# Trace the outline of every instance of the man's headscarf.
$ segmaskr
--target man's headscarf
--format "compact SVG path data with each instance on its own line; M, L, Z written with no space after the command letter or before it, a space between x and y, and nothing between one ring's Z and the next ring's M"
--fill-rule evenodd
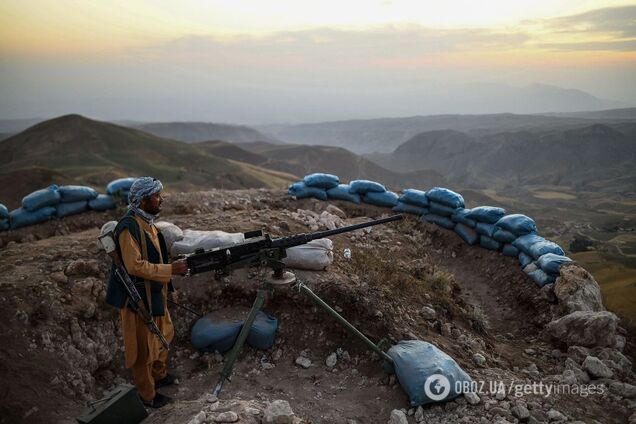
M159 180L151 177L140 177L134 181L130 189L128 198L129 202L129 208L136 214L140 216L149 223L153 222L156 216L140 209L141 202L144 198L149 197L163 190L163 185Z

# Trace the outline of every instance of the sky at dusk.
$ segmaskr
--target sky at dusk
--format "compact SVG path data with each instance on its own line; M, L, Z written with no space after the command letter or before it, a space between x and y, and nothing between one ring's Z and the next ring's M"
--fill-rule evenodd
M192 120L253 124L312 122L327 120L449 113L477 113L533 111L530 104L523 110L524 94L554 86L588 93L611 107L636 106L636 2L624 1L400 1L132 1L4 0L0 7L0 119L47 117L76 112L97 118L155 121ZM560 105L575 111L579 92L571 92L571 105ZM519 100L510 106L508 97Z

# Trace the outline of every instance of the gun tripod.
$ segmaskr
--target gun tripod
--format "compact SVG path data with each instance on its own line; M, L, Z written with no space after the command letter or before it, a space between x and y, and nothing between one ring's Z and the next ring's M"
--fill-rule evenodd
M221 370L219 379L212 393L218 397L222 389L225 380L231 381L230 377L232 373L234 364L237 359L255 319L258 313L264 305L267 294L272 292L274 286L289 286L306 295L353 334L365 343L369 349L378 354L382 359L390 364L394 364L392 358L381 349L382 341L376 345L356 328L312 291L304 284L296 279L295 275L290 272L285 272L281 269L276 269L273 275L265 279L261 284L257 292L257 296L253 304L246 320L232 349L225 359L223 369Z

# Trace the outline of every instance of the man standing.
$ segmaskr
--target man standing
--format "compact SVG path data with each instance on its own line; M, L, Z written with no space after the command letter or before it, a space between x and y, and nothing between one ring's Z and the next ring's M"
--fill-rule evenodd
M159 180L149 177L137 178L131 187L129 195L129 211L118 223L114 231L118 252L126 270L135 284L148 310L154 318L157 325L168 342L174 338L174 329L167 306L168 291L174 291L171 281L171 275L184 275L187 271L187 264L185 260L168 263L168 252L162 235L154 225L154 220L161 210L163 186ZM142 318L129 307L126 292L111 270L107 293L106 302L119 308L125 349L125 366L131 369L134 383L145 405L154 408L159 408L171 401L169 397L156 392L157 388L172 384L175 379L174 375L167 373L167 364L168 352L148 329Z

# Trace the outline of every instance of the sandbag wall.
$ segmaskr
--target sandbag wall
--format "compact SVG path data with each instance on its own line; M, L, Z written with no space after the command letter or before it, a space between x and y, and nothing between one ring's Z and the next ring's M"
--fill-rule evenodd
M12 230L47 221L54 218L60 218L92 210L102 211L116 208L116 202L123 200L127 201L129 189L136 178L130 177L111 181L106 188L106 194L98 194L96 190L88 186L68 185L61 186L53 185L46 188L34 191L22 199L21 207L9 212L5 205L0 204L0 231Z
M503 255L517 257L523 270L541 287L555 282L561 265L571 261L559 245L540 236L535 221L526 215L518 214L507 214L505 209L493 206L481 206L466 209L464 199L460 194L445 188L435 187L426 191L410 188L401 191L400 195L388 190L381 183L365 180L355 180L343 185L337 176L323 173L315 173L305 176L302 181L291 184L288 189L288 194L300 198L313 197L322 200L343 200L358 204L363 203L390 208L395 212L415 215L426 221L456 232L466 243L502 253Z

